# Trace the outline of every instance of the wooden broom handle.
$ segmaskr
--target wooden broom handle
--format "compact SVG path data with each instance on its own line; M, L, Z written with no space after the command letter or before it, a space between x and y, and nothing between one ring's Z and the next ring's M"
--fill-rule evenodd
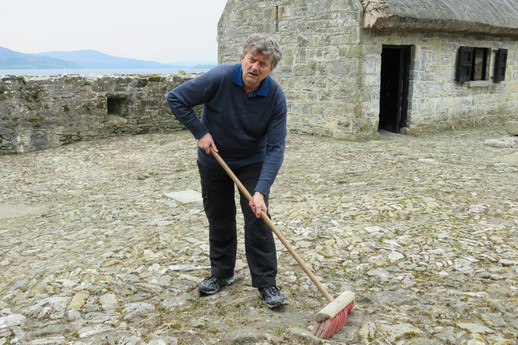
M307 265L297 253L280 231L274 224L265 212L261 210L261 216L262 218L283 244L302 269L307 275L323 295L331 303L334 299L327 291L317 278L311 271ZM217 152L210 146L211 153L233 181L241 192L247 199L249 201L253 201L252 196Z

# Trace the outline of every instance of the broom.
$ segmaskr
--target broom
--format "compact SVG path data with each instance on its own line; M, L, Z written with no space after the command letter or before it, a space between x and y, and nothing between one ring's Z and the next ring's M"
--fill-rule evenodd
M329 301L328 305L318 312L315 317L316 324L313 332L315 336L322 338L327 339L339 331L346 324L348 317L355 305L355 296L353 292L349 291L345 291L335 299L330 295L312 272L307 265L295 251L280 231L273 223L266 213L263 210L261 217L275 234L303 270L323 295ZM211 147L211 153L233 181L241 192L249 201L253 200L252 196L236 176L217 152Z

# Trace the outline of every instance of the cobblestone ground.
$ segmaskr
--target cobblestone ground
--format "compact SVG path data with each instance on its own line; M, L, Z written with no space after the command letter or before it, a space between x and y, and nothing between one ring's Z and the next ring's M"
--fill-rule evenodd
M199 298L196 285L208 272L206 220L199 201L180 202L173 192L200 191L195 161L195 143L188 132L159 135L147 135L79 143L45 151L0 157L0 344L321 344L517 344L518 326L518 151L516 147L496 147L487 143L507 135L501 128L463 130L418 136L383 135L379 140L357 143L293 134L289 136L285 163L271 193L271 211L274 221L334 297L346 290L355 291L357 304L347 325L328 342L312 337L313 316L328 303L279 242L279 284L290 304L276 313L262 306L257 290L251 288L240 230L237 274L241 279L214 296Z

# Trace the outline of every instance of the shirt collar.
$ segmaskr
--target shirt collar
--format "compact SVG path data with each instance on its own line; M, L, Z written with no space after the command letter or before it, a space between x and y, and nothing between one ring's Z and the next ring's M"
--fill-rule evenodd
M250 94L248 95L251 97L260 96L266 97L268 94L271 82L271 80L270 76L268 76L260 83L259 88ZM242 65L237 63L234 69L233 76L232 80L235 84L243 88L244 88L244 85L242 79Z

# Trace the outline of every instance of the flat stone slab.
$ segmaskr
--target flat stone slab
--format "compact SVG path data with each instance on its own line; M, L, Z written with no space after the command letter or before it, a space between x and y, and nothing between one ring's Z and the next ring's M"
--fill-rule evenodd
M510 120L512 121L507 121L505 124L505 129L507 133L514 136L518 136L518 120Z
M187 203L202 202L202 194L193 190L185 190L183 191L179 191L175 192L165 193L166 196L184 204Z
M32 214L37 214L43 211L45 207L40 205L36 206L31 206L23 204L7 203L0 203L0 219L12 218L19 217Z

